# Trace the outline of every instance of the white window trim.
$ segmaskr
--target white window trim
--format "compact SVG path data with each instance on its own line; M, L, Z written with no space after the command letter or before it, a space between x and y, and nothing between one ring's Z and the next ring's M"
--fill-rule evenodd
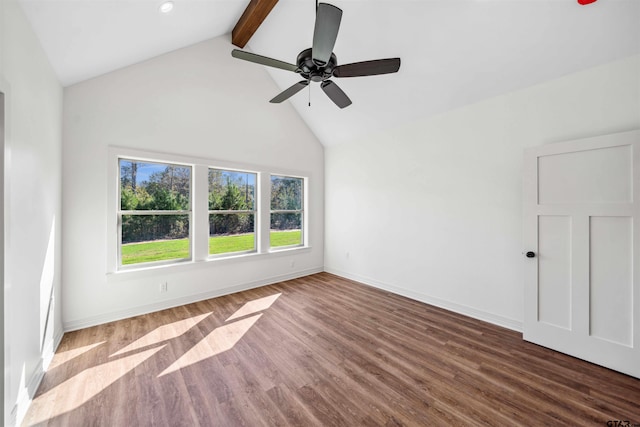
M242 251L230 252L218 254L209 254L209 248L207 244L208 257L212 259L227 258L231 256L236 256L240 255L257 253L259 248L258 223L258 204L260 193L259 180L260 173L255 171L239 169L225 169L218 167L210 167L209 170L213 169L221 171L237 172L242 173L250 173L255 175L256 182L254 190L254 210L212 210L208 209L207 220L208 221L211 214L217 214L219 215L230 214L249 213L254 215L254 245L253 249ZM207 204L209 194L208 181L207 179ZM207 228L209 228L209 223L208 223Z
M116 264L119 271L131 270L139 268L140 264L122 265L122 245L121 220L123 215L187 215L189 222L189 253L188 257L144 263L145 266L160 266L185 262L189 262L194 258L193 241L194 234L193 217L194 206L193 201L194 165L180 162L167 162L146 158L135 158L119 155L117 159L118 163L117 173L118 177L116 203L116 207L117 217L116 221L117 227L117 253ZM145 211L129 210L120 210L121 191L120 182L120 166L119 162L121 159L132 160L147 161L151 163L158 163L189 167L191 171L189 191L189 210L149 210Z
M108 193L107 208L107 265L106 274L110 276L138 276L143 277L153 273L159 269L183 270L228 263L242 262L252 259L290 254L311 249L308 234L310 203L308 195L309 181L313 179L311 173L277 167L187 156L175 154L134 149L110 145L108 149L107 174L108 180L107 189ZM180 260L165 262L135 264L118 269L118 219L120 181L118 158L187 165L192 167L191 209L190 233L191 243L191 260ZM236 252L210 256L208 245L209 228L208 205L208 172L209 168L257 173L255 208L256 251L248 252ZM270 248L270 175L295 177L303 179L304 190L303 221L303 245Z
M287 178L291 178L302 179L302 189L303 193L302 208L299 210L271 210L271 200L269 199L269 230L270 228L270 216L274 213L301 213L301 229L302 235L300 244L281 246L271 247L270 242L269 243L270 247L269 252L276 252L298 248L307 246L307 218L306 213L308 209L304 209L307 205L308 179L303 176L296 176L288 174L271 173L269 176L269 197L271 192L271 176L277 176Z

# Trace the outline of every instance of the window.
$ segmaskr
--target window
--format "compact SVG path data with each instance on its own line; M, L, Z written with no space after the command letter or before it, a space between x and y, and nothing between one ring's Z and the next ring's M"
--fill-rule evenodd
M306 210L308 178L293 171L274 174L271 168L165 153L157 153L120 147L109 147L108 207L110 219L107 223L107 274L123 273L144 276L152 274L155 267L189 269L191 264L236 262L253 257L271 257L270 253L283 249L305 250L308 244ZM288 256L286 251L277 256Z
M304 201L303 194L304 182L303 178L271 175L271 196L270 235L271 247L299 246L303 244L303 209Z
M248 172L213 169L209 169L208 177L209 189L209 255L256 251L255 223L256 205L255 201L256 191L256 180L257 174Z
M144 263L156 263L191 259L191 241L190 237L191 211L191 180L192 170L190 166L152 162L120 158L118 163L120 172L118 222L119 266L125 266Z

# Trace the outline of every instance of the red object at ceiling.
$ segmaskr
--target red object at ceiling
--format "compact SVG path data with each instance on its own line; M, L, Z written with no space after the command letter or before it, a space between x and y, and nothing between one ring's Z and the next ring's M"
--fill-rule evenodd
M585 5L590 4L596 1L597 0L577 0L580 5Z

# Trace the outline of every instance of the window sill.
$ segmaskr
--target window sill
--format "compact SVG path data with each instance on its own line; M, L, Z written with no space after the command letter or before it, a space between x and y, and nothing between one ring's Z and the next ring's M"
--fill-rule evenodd
M265 253L244 253L236 255L224 256L225 257L218 256L196 261L184 261L168 264L126 269L107 273L107 283L114 283L150 277L161 274L170 274L187 272L203 268L211 268L218 265L224 265L252 261L257 261L275 257L288 256L310 252L312 246L299 246L295 247L278 249L273 249Z

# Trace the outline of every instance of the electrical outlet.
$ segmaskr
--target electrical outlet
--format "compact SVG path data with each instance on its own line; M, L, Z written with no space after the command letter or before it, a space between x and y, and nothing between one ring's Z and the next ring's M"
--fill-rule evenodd
M166 282L162 282L160 285L160 292L162 293L167 292L168 288L168 283Z

